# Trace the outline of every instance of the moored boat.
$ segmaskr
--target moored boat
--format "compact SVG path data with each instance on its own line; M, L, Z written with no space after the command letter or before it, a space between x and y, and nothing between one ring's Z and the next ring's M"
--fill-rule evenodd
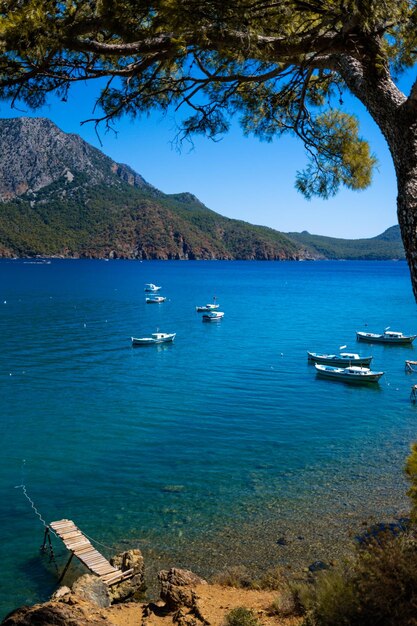
M196 311L199 312L207 312L215 310L219 308L219 305L217 304L207 304L203 306L196 306Z
M148 283L146 284L145 285L145 292L156 292L160 290L162 286L158 286L152 283Z
M307 352L308 356L308 360L316 363L327 364L342 367L346 367L350 365L364 366L368 366L372 360L373 356L367 356L363 357L356 353L350 353L344 352L337 354L320 354L312 352Z
M413 342L417 335L405 335L401 332L393 331L387 329L381 334L357 331L356 335L358 341L373 343L396 344L399 345L406 344L410 344Z
M219 304L216 303L216 296L214 296L213 299L213 303L209 303L205 305L201 306L196 306L196 311L199 312L203 312L201 313L213 311L219 308Z
M370 370L369 368L357 366L349 366L345 368L335 367L329 365L319 364L315 364L315 368L318 376L330 379L353 384L358 384L377 383L384 373L385 372L378 372Z
M216 311L210 311L208 312L203 314L202 319L205 322L219 321L220 320L224 317L224 312Z
M161 303L165 301L166 301L166 297L160 296L149 296L151 297L146 297L146 303L150 304L155 303Z
M162 343L173 342L176 336L176 333L163 333L159 332L152 333L150 337L145 337L139 338L131 337L132 345L136 346L141 345L141 346L148 345L158 344Z

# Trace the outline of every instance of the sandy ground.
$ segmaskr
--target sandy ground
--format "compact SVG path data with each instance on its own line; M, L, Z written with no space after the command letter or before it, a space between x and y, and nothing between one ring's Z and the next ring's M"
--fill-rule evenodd
M212 626L222 626L226 615L231 609L242 606L252 610L263 626L297 626L302 621L298 618L281 618L277 616L268 614L268 608L280 593L276 591L264 591L250 590L214 585L200 585L195 588L198 598L198 606L204 619ZM129 603L127 604L113 606L106 610L106 616L116 626L137 626L142 624L145 605ZM174 624L172 614L164 615L157 610L146 618L146 626L170 626Z

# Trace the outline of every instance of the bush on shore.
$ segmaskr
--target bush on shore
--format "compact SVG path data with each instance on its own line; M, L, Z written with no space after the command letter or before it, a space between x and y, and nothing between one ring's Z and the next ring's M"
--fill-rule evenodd
M411 525L406 532L396 535L389 532L374 534L370 532L366 543L359 548L355 556L335 569L320 573L314 583L295 586L287 585L279 569L268 572L261 578L252 577L245 568L230 568L217 576L215 582L225 585L256 589L281 589L281 593L269 608L269 613L283 617L304 614L303 626L417 626L417 443L413 443L404 471L411 484L408 492L411 502ZM259 622L251 611L240 607L228 613L224 626L259 626Z
M283 618L293 616L300 616L304 614L305 610L301 600L301 596L304 586L300 585L288 584L275 599L268 608L269 615L275 615Z
M244 607L236 607L229 612L225 617L225 621L224 626L262 626L252 611Z
M306 610L305 626L417 626L417 541L411 532L397 537L386 537L372 542L365 548L360 549L356 558L338 569L324 573L318 578L317 583L308 590L304 590L302 601Z
M407 477L411 484L409 489L407 493L411 501L411 509L410 516L413 523L416 524L417 522L417 444L415 441L411 447L411 453L407 459L405 467L405 472Z

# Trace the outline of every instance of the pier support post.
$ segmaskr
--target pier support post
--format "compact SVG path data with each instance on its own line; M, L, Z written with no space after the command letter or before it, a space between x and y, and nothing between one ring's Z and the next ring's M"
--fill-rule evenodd
M71 555L60 577L58 581L58 585L62 581L69 567L74 554L75 553L71 553Z
M40 550L43 554L46 550L46 542L48 537L49 539L49 531L48 527L45 527L44 537L42 546L41 546Z

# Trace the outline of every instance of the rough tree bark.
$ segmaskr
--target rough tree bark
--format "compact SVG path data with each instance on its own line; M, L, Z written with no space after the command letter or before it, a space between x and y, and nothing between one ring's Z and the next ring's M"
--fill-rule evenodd
M392 157L397 179L397 212L399 225L409 267L412 287L414 295L417 302L417 104L412 95L408 98L399 90L392 80L388 71L381 70L377 73L372 64L368 66L353 58L342 57L337 60L338 69L349 88L365 106L380 129L386 140Z
M417 301L417 123L407 126L400 123L397 125L398 141L391 150L393 157L397 178L398 194L397 199L397 210L402 239L405 247L407 261L409 266L412 286L414 294Z

